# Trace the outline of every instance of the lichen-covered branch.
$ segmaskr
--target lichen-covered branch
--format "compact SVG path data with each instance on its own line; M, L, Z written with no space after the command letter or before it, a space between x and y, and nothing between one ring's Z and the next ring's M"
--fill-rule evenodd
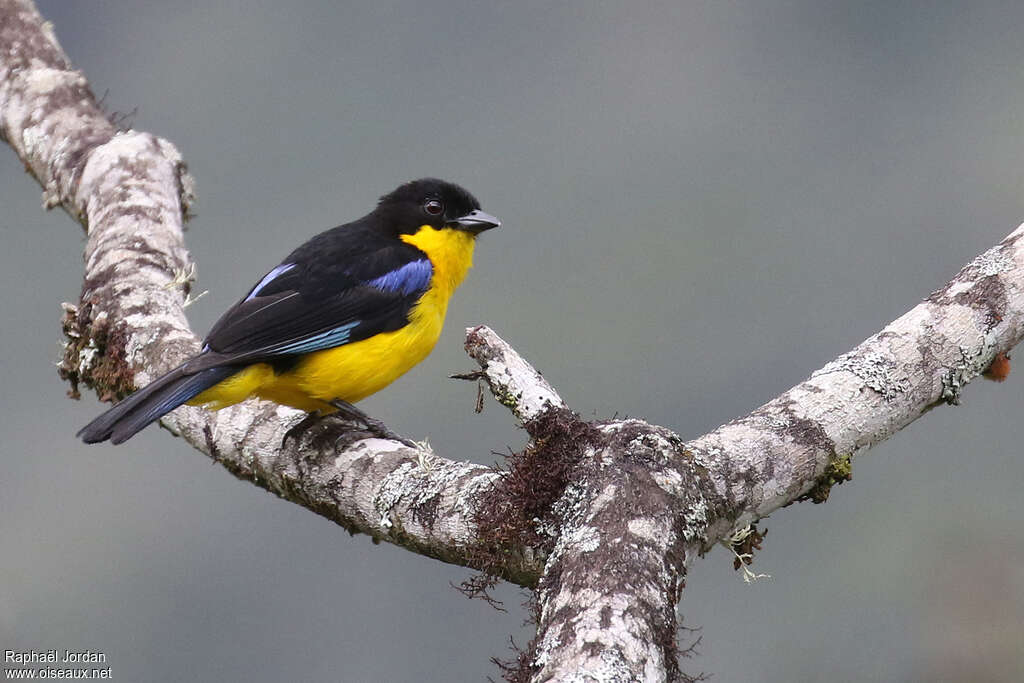
M706 513L704 495L710 484L692 462L682 467L675 454L681 443L673 433L638 420L598 423L573 480L552 508L560 525L537 592L541 607L534 649L524 663L535 681L636 681L693 680L680 671L675 605L685 584L688 546L693 540L681 520Z
M864 343L813 373L809 379L752 412L686 444L671 432L636 419L597 423L600 435L579 446L587 451L554 509L552 527L559 530L540 582L541 617L534 647L519 660L533 680L652 681L685 679L661 635L674 624L675 605L688 562L717 542L733 543L737 532L779 507L802 499L824 502L832 486L850 478L853 457L890 436L937 405L958 403L962 388L1000 358L1000 376L1006 371L1006 353L1024 337L1024 225L966 266L948 284ZM659 594L663 612L641 598ZM742 536L760 541L760 533L750 531Z
M565 408L565 404L559 395L535 368L526 361L506 342L485 325L466 329L465 351L480 365L482 374L496 399L511 410L520 421L525 422L536 418L548 410Z
M746 558L759 533L736 533L780 506L804 499L825 501L832 486L849 478L854 456L895 433L936 405L958 403L963 386L1000 358L998 376L1006 375L1005 355L1024 335L1024 226L966 266L951 282L889 326L764 406L688 443L669 430L635 419L587 422L572 412L539 373L488 327L470 328L465 346L495 397L520 420L531 439L525 450L510 457L505 471L439 457L428 449L380 439L359 439L329 422L284 445L283 436L303 416L297 411L254 400L214 413L184 406L164 418L163 425L240 477L341 524L443 561L471 566L538 590L537 638L510 673L522 681L685 681L678 665L676 609L689 561L719 541L735 544ZM105 400L121 397L196 352L199 347L183 313L194 268L184 245L183 228L192 200L192 182L174 145L147 133L118 130L99 108L83 76L69 65L53 34L29 0L0 0L0 133L44 188L44 205L63 207L86 228L85 277L79 303L65 305L66 350L60 369L76 394L79 385L91 387Z
M0 60L0 136L16 151L28 170L44 186L44 204L48 209L61 204L74 216L83 219L85 207L71 200L83 167L83 159L92 149L109 141L115 134L115 126L104 116L98 115L95 99L84 76L73 69L56 40L52 25L43 21L31 3L8 0L0 7L0 46L4 47Z
M708 533L710 541L722 540L723 535L796 500L807 498L822 502L831 486L850 477L851 458L898 432L934 406L959 403L962 388L1024 339L1024 224L1003 240L965 266L950 282L868 340L817 370L806 380L747 415L686 444L686 450L709 472L723 512Z
M196 353L199 343L189 328L183 309L194 268L183 241L183 226L192 198L192 181L178 152L171 143L144 132L118 131L100 109L83 75L72 68L49 27L29 0L0 0L0 132L43 187L46 206L64 206L87 230L84 283L79 303L65 306L66 353L60 369L76 390L80 383L94 388L103 399L118 398ZM318 432L302 443L282 447L284 433L302 417L302 413L261 402L251 401L216 413L184 406L163 419L162 424L239 476L329 518L352 531L360 531L449 562L472 565L477 494L502 476L491 468L439 458L426 448L410 449L398 443L376 439L362 440L338 453L333 434ZM512 581L534 583L542 562L529 548L519 548L513 558L493 569Z

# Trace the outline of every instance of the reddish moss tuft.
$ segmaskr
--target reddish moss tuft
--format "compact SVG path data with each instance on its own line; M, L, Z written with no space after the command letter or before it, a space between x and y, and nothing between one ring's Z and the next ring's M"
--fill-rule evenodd
M482 556L492 552L495 560L499 559L513 547L525 545L549 550L553 540L539 531L551 518L551 507L562 495L582 457L585 447L596 442L601 434L569 409L547 411L525 425L533 440L523 451L508 456L506 473L493 488L483 494L475 520L482 540Z
M989 366L983 373L983 377L990 380L1000 382L1004 381L1009 376L1011 368L1010 359L1008 354L1004 352L998 352Z

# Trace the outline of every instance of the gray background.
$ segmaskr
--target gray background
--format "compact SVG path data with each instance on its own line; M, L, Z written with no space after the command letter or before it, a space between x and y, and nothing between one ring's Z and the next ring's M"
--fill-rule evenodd
M444 377L471 367L460 346L465 325L488 322L515 344L583 415L633 414L695 436L759 405L907 310L1024 219L1024 5L1017 2L504 2L139 2L45 0L41 4L64 46L112 111L139 110L133 124L177 143L197 178L200 202L188 236L207 295L189 311L200 333L282 255L315 232L361 215L397 183L429 173L464 183L506 225L480 239L476 267L452 303L445 333L430 359L363 406L405 434L430 440L442 455L486 463L524 439L500 405L473 414L474 388ZM118 681L463 681L498 676L488 657L504 655L509 633L526 642L517 590L501 589L511 614L502 614L449 588L469 573L358 537L233 477L163 431L151 428L121 448L81 446L72 434L102 408L92 395L70 402L56 374L61 301L76 301L81 275L82 232L62 213L40 211L40 191L9 150L0 153L3 302L0 461L0 648L103 650ZM1020 369L1005 384L972 383L961 408L938 409L856 463L854 481L835 490L827 506L795 505L771 516L767 542L754 567L774 577L747 587L720 547L694 566L680 613L703 633L700 657L683 665L725 681L1014 681L1024 678L1024 503L1020 497L1023 383Z

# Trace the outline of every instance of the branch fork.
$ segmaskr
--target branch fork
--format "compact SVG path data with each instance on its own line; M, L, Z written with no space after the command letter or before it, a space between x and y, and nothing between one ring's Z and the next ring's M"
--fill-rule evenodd
M736 534L777 508L805 498L823 501L832 485L849 478L853 459L936 406L960 402L966 384L985 371L1001 380L1009 370L1008 353L1024 335L1024 226L964 267L947 285L879 332L764 406L688 442L668 429L631 419L586 422L573 413L543 376L487 326L469 329L465 346L495 398L511 410L531 440L502 470L441 457L428 448L375 438L358 440L341 450L307 439L282 445L284 434L304 416L295 410L252 400L215 413L184 406L165 417L161 424L237 476L355 531L446 562L478 568L523 586L535 587L539 605L537 637L520 659L516 680L631 681L686 680L679 663L677 612L689 562L720 541L731 542L743 566L760 539ZM182 234L194 197L193 182L178 151L166 140L139 131L122 131L102 112L83 75L74 69L31 0L0 0L0 134L43 188L44 206L61 206L87 230L84 282L77 304L65 306L64 329L67 340L60 371L73 385L93 387L104 400L119 397L196 352L199 345L184 316L193 268Z

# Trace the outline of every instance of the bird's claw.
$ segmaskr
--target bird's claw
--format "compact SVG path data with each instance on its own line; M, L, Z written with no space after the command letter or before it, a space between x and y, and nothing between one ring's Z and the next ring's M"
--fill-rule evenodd
M389 428L382 422L370 416L349 402L338 399L329 402L338 411L332 415L342 418L362 423L370 434L379 438L396 441L410 448L419 448L415 443L398 435Z
M336 413L322 414L317 411L312 412L288 430L282 440L282 447L287 447L289 439L295 439L296 445L312 427L321 425L326 428L312 438L311 445L318 449L332 443L335 450L342 450L361 440L368 438L379 438L398 442L410 448L420 449L415 442L402 437L381 422L362 413L352 415L340 410Z
M396 441L410 448L419 449L419 446L414 442L400 436L381 422L372 418L367 417L364 422L368 432L380 438L388 440Z
M336 436L330 433L323 434L322 438L317 438L314 443L321 445L333 437L333 446L335 450L342 450L346 449L358 441L371 438L377 438L399 442L410 448L419 449L418 445L411 441L402 437L378 421L372 419L365 422L361 420L355 421L339 416L335 418L337 427L343 430Z
M288 444L289 439L294 439L297 445L308 430L322 420L324 416L317 411L310 412L301 420L285 432L281 444L282 448L286 448Z

